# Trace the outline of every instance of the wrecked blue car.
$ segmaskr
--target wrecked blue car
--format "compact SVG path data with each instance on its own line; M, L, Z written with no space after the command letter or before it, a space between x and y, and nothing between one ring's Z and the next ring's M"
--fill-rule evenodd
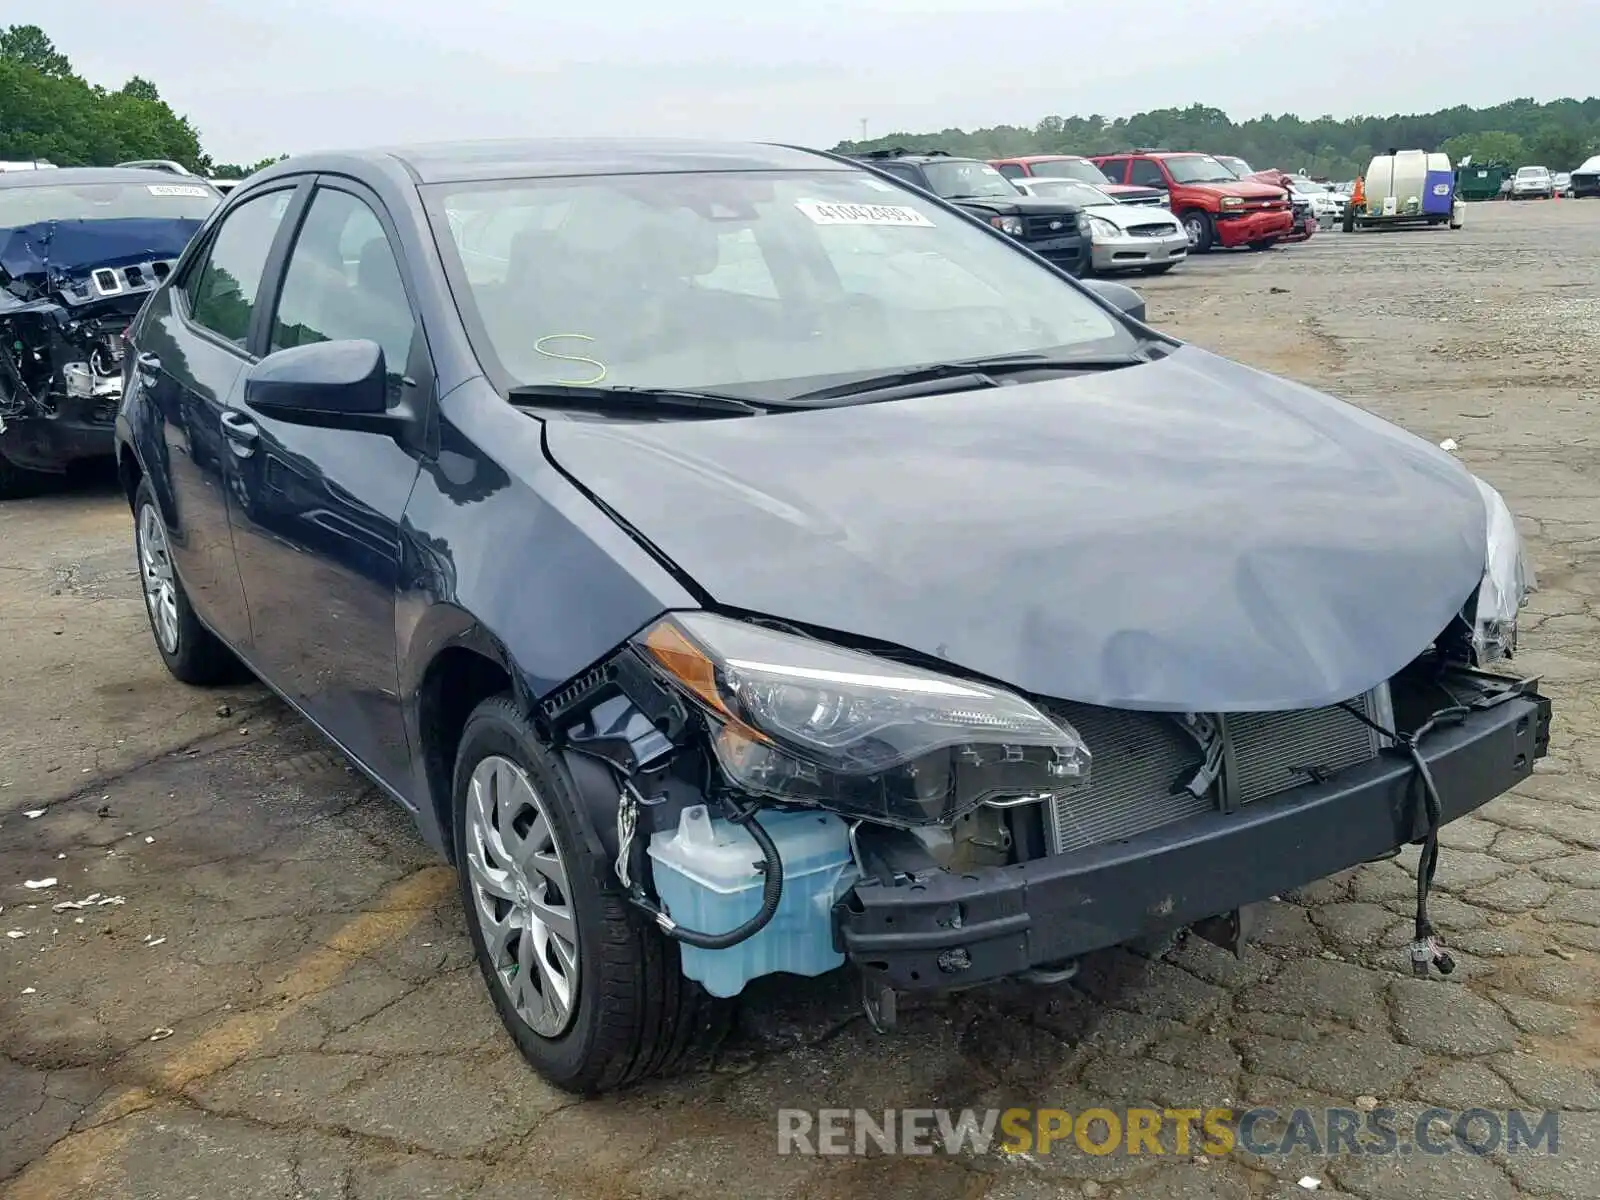
M76 461L113 455L113 425L123 389L124 345L121 335L221 197L203 180L152 170L86 168L0 174L0 500L25 494Z

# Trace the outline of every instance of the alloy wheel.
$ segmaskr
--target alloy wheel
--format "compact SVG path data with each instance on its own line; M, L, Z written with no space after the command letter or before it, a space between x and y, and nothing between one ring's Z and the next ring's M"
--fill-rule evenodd
M1194 247L1201 243L1204 231L1201 217L1197 215L1191 215L1184 220L1184 227L1190 247Z
M138 520L138 551L143 590L153 629L161 648L169 655L175 655L179 648L179 621L176 580L171 560L168 540L163 521L153 505L146 502L140 509Z
M478 922L490 964L518 1016L536 1033L545 1038L558 1037L572 1023L580 979L577 927L565 865L544 804L525 771L507 757L489 754L476 765L468 783L466 855L474 919Z

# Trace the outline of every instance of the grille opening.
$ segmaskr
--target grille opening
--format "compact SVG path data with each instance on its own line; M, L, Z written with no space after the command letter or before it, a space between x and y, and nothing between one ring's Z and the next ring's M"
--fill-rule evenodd
M1093 756L1089 784L1052 802L1043 813L1046 842L1051 853L1065 853L1120 841L1224 807L1224 796L1241 805L1257 802L1372 760L1383 749L1383 736L1342 707L1263 713L1228 714L1220 723L1229 747L1218 782L1197 796L1188 788L1204 761L1201 744L1182 727L1176 715L1119 710L1073 703L1047 705L1048 712L1070 723L1085 739ZM1383 728L1392 728L1394 718L1387 684L1350 703Z

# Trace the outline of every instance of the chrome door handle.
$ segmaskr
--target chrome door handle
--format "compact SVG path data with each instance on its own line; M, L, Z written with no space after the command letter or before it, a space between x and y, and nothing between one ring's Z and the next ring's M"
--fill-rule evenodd
M259 435L259 430L255 423L242 414L225 410L220 417L224 433L235 455L242 458L248 457L254 453L255 445Z

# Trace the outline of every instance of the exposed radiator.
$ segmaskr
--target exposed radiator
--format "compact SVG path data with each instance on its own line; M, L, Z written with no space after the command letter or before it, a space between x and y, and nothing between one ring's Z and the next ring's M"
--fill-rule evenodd
M1128 837L1214 809L1217 801L1207 793L1197 796L1173 786L1193 774L1201 758L1199 745L1166 715L1066 703L1050 710L1070 723L1086 741L1092 756L1089 784L1052 803L1045 813L1046 835L1053 853L1062 853Z
M1235 804L1249 804L1370 760L1379 753L1385 739L1341 707L1286 712L1229 714L1224 721L1230 752L1224 763L1224 779L1198 797L1186 788L1204 760L1200 745L1172 715L1127 711L1071 703L1050 705L1048 711L1070 723L1085 738L1093 756L1089 785L1051 803L1045 814L1046 835L1052 853L1065 853L1137 835L1223 806L1224 786ZM1387 729L1393 720L1387 684L1351 703Z
M1381 747L1380 735L1342 707L1336 707L1290 712L1231 714L1225 719L1232 747L1231 792L1239 804L1249 804L1375 758ZM1393 719L1383 712L1376 691L1350 702L1373 720L1388 728ZM1381 690L1386 698L1387 685Z

